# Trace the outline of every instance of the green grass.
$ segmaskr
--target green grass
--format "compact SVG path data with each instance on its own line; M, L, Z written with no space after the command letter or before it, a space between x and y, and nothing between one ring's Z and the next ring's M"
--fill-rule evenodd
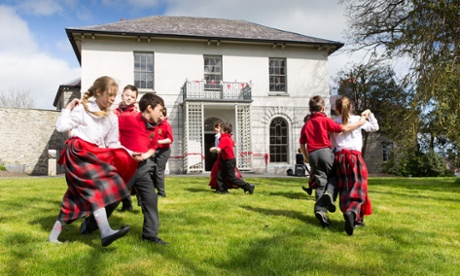
M168 198L159 198L160 220L160 237L171 244L166 247L141 241L143 216L136 204L133 213L116 213L109 220L114 229L128 223L132 228L128 235L105 248L101 246L99 233L83 236L79 234L80 219L66 227L60 237L66 244L49 244L47 238L59 211L61 199L67 187L64 178L0 178L0 275L7 275L460 275L460 180L455 178L373 178L368 182L374 214L365 218L367 227L356 229L352 237L343 231L343 218L340 210L330 215L332 226L328 229L322 229L313 214L314 197L303 192L300 187L306 184L306 178L247 178L248 182L256 184L255 195L245 195L242 190L232 190L230 195L217 195L210 191L207 177L177 177L167 176L166 183Z

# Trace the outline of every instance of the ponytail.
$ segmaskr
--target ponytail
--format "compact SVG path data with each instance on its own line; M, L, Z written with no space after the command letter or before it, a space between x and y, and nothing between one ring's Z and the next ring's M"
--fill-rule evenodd
M336 101L336 109L338 112L342 117L342 125L344 125L348 124L348 122L350 115L352 105L348 97L344 96L340 96Z

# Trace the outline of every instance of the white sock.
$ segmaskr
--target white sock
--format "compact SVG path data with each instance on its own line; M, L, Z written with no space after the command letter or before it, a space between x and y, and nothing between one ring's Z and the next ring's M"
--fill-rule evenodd
M112 229L111 228L109 224L105 208L101 208L93 212L96 221L102 238L109 236L117 232Z
M50 242L56 243L60 243L58 239L59 236L61 232L63 227L65 224L65 222L57 220L56 221L53 227L48 240Z

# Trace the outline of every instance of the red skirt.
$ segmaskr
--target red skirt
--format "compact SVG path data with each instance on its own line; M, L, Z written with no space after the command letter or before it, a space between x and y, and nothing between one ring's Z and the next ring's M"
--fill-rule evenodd
M343 213L350 211L354 212L356 215L356 221L361 221L364 215L372 215L372 206L368 194L368 174L367 167L362 157L361 152L357 151L343 150L335 154L335 163L337 175L339 192L340 192L340 208Z
M211 188L212 189L217 189L217 178L218 172L220 168L220 158L218 157L212 168L210 176L210 180L209 185ZM228 183L227 184L226 178L224 181L224 185L228 188L226 189L232 188L236 189L239 187L236 185L232 185ZM235 166L235 175L236 177L241 179L243 178L241 174L237 168Z
M133 159L125 149L100 148L79 138L72 138L66 141L66 146L61 152L58 163L64 166L65 170L65 175L68 188L63 198L61 209L58 219L67 222L71 222L76 219L87 216L94 211L116 202L117 202L131 194L126 187L126 184L134 174L137 168L138 163Z

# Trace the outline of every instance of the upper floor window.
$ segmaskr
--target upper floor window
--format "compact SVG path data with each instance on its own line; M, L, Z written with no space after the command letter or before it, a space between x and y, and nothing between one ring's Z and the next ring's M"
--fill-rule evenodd
M282 58L270 58L269 61L269 91L272 92L286 92L286 59Z
M154 90L154 62L153 53L134 53L134 85L140 90Z
M205 89L209 91L210 90L220 91L221 89L222 73L222 57L220 56L204 56L204 79L206 83L205 85Z
M270 124L270 143L269 147L270 151L270 162L288 162L288 150L289 146L288 141L288 125L286 120L280 117L274 118Z

